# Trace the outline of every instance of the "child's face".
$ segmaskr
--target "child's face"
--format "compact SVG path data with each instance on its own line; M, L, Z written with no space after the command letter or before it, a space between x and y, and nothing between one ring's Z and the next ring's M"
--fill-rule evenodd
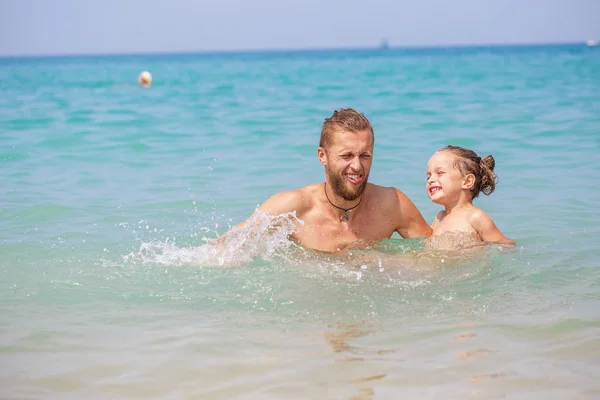
M426 188L429 198L435 203L445 205L457 202L462 192L463 175L453 166L457 158L451 152L445 151L437 151L429 160L427 166L427 179Z

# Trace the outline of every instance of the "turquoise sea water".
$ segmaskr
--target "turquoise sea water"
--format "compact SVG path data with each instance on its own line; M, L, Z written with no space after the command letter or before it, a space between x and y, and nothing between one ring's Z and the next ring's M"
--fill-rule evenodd
M567 46L319 51L224 54L154 55L0 59L0 398L118 398L285 399L510 398L583 399L600 397L600 227L600 190L595 180L600 168L600 50L572 44ZM419 243L395 237L374 248L339 257L306 254L285 240L285 226L269 236L242 237L218 253L205 243L247 217L271 194L324 180L316 155L321 123L338 107L354 107L366 114L375 126L376 144L370 182L399 188L409 195L429 222L440 208L429 201L424 189L426 161L435 150L450 143L495 156L499 181L496 192L475 201L518 246L510 251L491 246L472 257L423 250ZM153 86L144 90L135 83L141 70L153 73Z

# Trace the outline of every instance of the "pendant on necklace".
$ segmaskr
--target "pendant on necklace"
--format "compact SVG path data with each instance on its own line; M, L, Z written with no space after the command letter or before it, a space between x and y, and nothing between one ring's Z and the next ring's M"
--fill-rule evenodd
M344 214L340 215L340 221L343 222L347 222L349 220L349 216L348 216L347 212L344 212Z

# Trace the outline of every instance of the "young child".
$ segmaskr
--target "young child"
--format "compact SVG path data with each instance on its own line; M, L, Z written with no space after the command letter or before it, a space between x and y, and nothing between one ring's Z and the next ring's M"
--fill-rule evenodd
M432 236L436 236L450 232L457 232L470 234L477 240L485 242L496 242L501 244L514 246L515 242L503 235L486 213L473 205L473 200L482 192L488 196L494 191L496 182L496 174L494 173L495 161L493 157L489 155L482 159L474 151L456 146L447 146L435 152L429 160L427 166L427 180L426 187L428 195L433 202L444 206L445 210L439 212L431 226L433 231Z

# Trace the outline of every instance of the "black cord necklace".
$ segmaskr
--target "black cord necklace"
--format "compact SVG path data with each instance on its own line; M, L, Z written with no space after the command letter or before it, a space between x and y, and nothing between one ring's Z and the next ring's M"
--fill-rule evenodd
M345 222L349 220L348 210L349 212L359 206L362 200L362 195L361 197L356 205L350 208L346 209L338 206L333 203L329 198L327 194L326 187L326 181L324 184L324 189L325 195L329 203L334 207L340 210L342 210L345 212L341 215L340 216L340 220L341 222Z

